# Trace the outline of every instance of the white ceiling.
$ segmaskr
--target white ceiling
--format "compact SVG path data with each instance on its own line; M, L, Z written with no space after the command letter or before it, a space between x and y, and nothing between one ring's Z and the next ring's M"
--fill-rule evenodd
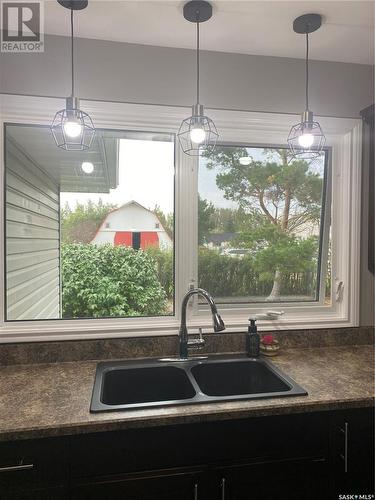
M227 52L285 57L304 58L305 46L303 36L295 34L292 29L293 18L312 11L323 15L323 25L319 31L311 35L311 59L368 64L374 64L374 21L375 1L350 1L334 0L257 1L213 0L214 16L202 28L201 41L202 49ZM182 8L185 2L156 0L151 1L115 0L89 0L88 9L76 13L76 34L80 37L168 47L195 48L195 31L194 26L182 18ZM70 28L68 12L54 0L45 0L45 31L50 34L67 35Z

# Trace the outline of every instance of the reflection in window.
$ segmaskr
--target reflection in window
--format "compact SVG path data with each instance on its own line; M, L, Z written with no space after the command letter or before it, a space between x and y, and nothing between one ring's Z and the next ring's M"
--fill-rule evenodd
M68 153L55 147L48 128L36 126L6 125L6 168L5 185L6 209L6 320L154 316L173 314L174 293L173 264L174 239L173 230L174 206L174 143L171 135L147 133L98 130L90 151ZM89 172L82 167L88 162L94 166Z
M320 280L327 280L328 256L328 244L323 245L326 171L327 158L325 152L315 161L294 160L287 149L281 148L240 147L218 146L214 152L201 158L199 168L198 227L199 259L199 285L209 290L219 302L231 304L251 302L277 302L314 301L319 300ZM328 302L330 290L328 282L324 291Z

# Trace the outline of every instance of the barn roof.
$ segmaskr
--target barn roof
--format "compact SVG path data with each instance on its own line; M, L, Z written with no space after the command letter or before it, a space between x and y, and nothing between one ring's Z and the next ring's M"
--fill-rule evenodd
M152 214L157 220L160 225L160 229L164 231L168 236L170 238L169 234L168 233L161 222L159 218L155 212L145 207L138 202L134 200L132 200L110 211L105 217L100 224L97 230L91 240L92 242L103 227L108 217L115 212L116 212L128 206L132 205L136 205L140 208Z

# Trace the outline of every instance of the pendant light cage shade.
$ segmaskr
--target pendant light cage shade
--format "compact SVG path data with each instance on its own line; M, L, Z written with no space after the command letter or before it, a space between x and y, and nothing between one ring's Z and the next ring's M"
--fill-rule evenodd
M75 95L74 47L74 11L85 9L88 3L88 0L57 0L61 5L70 11L71 37L71 95L66 100L66 107L56 113L50 127L51 132L55 142L58 147L67 151L82 151L90 148L95 132L94 124L90 116L85 112L80 109L79 99Z
M314 121L308 122L304 122L302 121L292 126L287 140L291 153L292 151L293 156L299 159L309 160L313 160L319 157L322 153L325 145L326 139L322 129L319 123Z
M305 76L305 110L302 114L300 122L292 126L287 139L290 150L293 156L300 159L311 160L318 158L322 153L326 140L324 133L319 123L315 121L313 113L309 107L309 35L319 29L322 23L322 17L318 14L305 14L295 19L293 23L293 29L295 33L304 34L306 38Z
M212 119L204 115L193 115L188 118L184 119L181 124L178 133L178 137L181 148L185 154L192 156L202 156L205 152L207 153L211 151L215 148L217 140L219 136L215 125ZM193 139L196 130L203 140L196 142Z
M192 0L184 5L183 11L184 19L196 25L196 102L192 107L192 112L191 116L183 120L177 134L182 151L186 154L192 156L200 156L211 151L215 148L218 137L218 133L213 120L205 115L203 106L200 102L200 24L209 20L212 15L212 7L210 3L205 0Z
M91 117L86 113L78 108L69 109L67 108L57 112L52 123L51 128L52 134L56 144L58 147L67 151L82 151L90 148L95 133L95 129Z

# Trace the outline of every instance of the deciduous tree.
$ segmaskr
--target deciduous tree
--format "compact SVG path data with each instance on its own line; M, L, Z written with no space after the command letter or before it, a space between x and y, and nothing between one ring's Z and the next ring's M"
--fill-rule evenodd
M101 199L96 203L90 200L85 204L78 204L72 209L67 202L61 210L61 223L62 243L88 243L91 241L100 225L108 214L117 207L113 204L104 204Z

